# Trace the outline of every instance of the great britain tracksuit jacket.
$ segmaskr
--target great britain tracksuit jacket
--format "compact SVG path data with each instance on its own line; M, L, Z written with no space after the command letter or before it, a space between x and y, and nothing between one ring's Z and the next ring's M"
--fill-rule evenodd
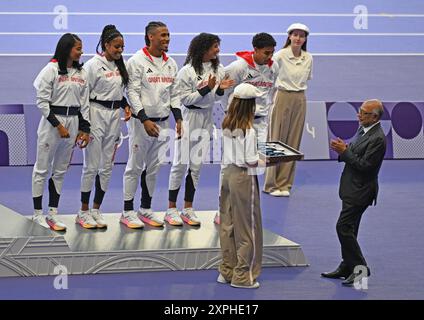
M79 70L72 68L68 68L68 74L64 75L59 74L58 60L52 59L41 71L34 82L34 86L37 90L37 105L43 115L54 127L58 126L60 122L55 116L50 106L72 107L79 108L79 116L80 130L89 133L90 131L90 125L88 121L89 117L89 92L87 80L87 75L84 69Z
M231 79L235 80L236 84L233 88L226 90L222 104L225 111L228 109L228 106L231 101L234 89L235 86L241 83L248 83L253 85L261 92L261 96L256 99L256 109L255 116L267 116L272 103L275 84L278 74L279 68L277 63L271 59L267 65L261 66L257 66L254 61L253 56L254 51L242 51L236 53L237 60L225 67L225 73Z
M169 116L170 111L172 111L176 120L182 119L177 77L178 67L174 59L168 56L164 53L162 57L163 61L162 65L157 65L145 46L130 58L127 63L127 67L130 77L127 91L127 95L132 109L132 113L139 118L142 122L150 118L164 118Z

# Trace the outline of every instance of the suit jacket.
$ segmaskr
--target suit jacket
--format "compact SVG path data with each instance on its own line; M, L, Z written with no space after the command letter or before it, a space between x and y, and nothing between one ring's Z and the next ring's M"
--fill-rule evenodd
M386 141L385 136L379 122L365 134L349 145L347 149L338 158L339 162L345 162L345 166L340 179L339 195L341 200L360 206L365 205L371 205L373 201L376 203L378 191L378 175L386 150Z

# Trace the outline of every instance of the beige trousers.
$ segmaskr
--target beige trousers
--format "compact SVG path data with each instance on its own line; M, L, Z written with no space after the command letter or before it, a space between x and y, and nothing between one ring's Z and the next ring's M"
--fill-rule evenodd
M278 90L273 108L271 113L270 126L268 141L280 141L298 150L300 146L304 126L306 111L306 98L304 92L291 92ZM279 165L267 168L266 173L264 187L264 191L268 193L278 190L285 191L289 191L293 184L295 173L295 167L296 161L282 163Z
M221 220L220 229L220 240L222 257L222 261L219 267L219 271L226 280L237 285L253 285L261 272L262 258L263 236L259 193L257 175L249 175L247 169L231 165L222 170L222 180L220 196L220 216Z

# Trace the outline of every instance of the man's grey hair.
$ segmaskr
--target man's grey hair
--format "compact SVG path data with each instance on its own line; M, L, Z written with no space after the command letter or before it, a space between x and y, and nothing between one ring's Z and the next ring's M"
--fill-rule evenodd
M371 99L366 101L367 105L368 103L373 104L373 106L372 113L377 115L379 120L380 119L384 113L384 109L383 105L381 101L377 99Z

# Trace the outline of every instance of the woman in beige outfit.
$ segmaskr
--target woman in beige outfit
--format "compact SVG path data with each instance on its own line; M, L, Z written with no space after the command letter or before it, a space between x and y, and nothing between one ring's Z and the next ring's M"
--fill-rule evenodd
M310 53L306 52L306 47L309 30L307 26L298 22L289 26L287 30L288 36L285 46L274 55L274 59L280 67L278 77L276 82L277 92L271 115L268 141L280 141L296 149L299 149L304 125L306 110L306 104L305 91L307 88L307 80L312 79L312 69L313 59ZM267 168L264 187L264 192L274 196L289 196L293 184L295 169L295 161L283 163L273 167Z
M222 178L219 203L220 207L221 221L219 230L222 260L219 266L219 275L217 281L221 283L231 283L231 286L239 288L259 288L259 283L257 279L261 273L263 237L259 190L256 172L253 168L266 165L259 157L257 146L257 139L253 124L256 106L255 99L261 95L259 90L251 84L243 83L234 88L234 96L222 125L224 137L223 141Z

